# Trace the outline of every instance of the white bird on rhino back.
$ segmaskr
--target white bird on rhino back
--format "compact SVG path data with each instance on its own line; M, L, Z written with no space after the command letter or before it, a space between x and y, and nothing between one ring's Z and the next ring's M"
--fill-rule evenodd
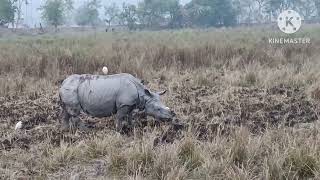
M105 65L102 70L103 74L106 75L108 74L108 69Z

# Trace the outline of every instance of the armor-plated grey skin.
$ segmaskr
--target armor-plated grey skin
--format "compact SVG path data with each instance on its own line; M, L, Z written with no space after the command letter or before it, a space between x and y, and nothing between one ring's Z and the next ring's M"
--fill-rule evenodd
M108 75L92 75L88 74L80 75L72 75L63 81L61 88L59 89L59 93L62 104L63 112L63 129L70 129L69 121L71 118L72 125L83 127L83 125L78 117L81 111L85 112L85 113L95 117L107 117L116 114L117 116L117 129L119 132L122 128L122 122L126 119L131 127L132 124L131 119L133 110L135 109L144 110L146 114L150 115L160 120L171 120L175 114L170 109L162 104L159 97L166 92L155 93L150 91L142 84L140 80L129 74L123 73L122 74Z

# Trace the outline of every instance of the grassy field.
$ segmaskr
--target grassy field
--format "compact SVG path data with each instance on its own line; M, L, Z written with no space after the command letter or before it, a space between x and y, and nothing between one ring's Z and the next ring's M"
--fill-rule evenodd
M267 38L285 36L276 30L259 28L250 28L166 31L154 32L123 32L68 35L44 35L31 37L19 36L0 39L0 179L285 179L320 178L320 126L318 122L320 109L320 26L310 26L301 30L295 37L310 37L312 43L305 45L270 45ZM58 97L57 91L62 80L67 76L74 73L102 74L101 68L107 65L111 74L125 72L130 73L148 82L147 86L153 90L167 89L168 93L162 100L175 111L180 121L189 125L186 130L175 131L169 124L154 126L150 117L148 126L138 128L130 135L120 135L115 130L114 117L98 119L82 115L82 120L96 127L88 132L64 132L60 131ZM19 121L24 121L24 129L14 132L14 126Z

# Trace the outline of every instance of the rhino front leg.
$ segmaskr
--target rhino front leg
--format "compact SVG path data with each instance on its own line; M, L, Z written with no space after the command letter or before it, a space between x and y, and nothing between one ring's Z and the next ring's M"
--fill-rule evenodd
M81 128L85 126L84 125L78 116L80 115L80 109L78 108L73 107L69 106L65 106L65 108L63 110L63 115L62 130L67 131L71 129L72 130L79 128L77 127Z
M65 109L62 110L61 118L62 116L62 121L61 128L64 132L65 131L69 130L69 120L71 116L69 115Z
M127 122L130 129L132 126L132 112L133 108L129 106L124 106L120 108L117 111L117 118L116 129L118 132L122 132L124 124L124 122Z
M85 131L88 130L87 126L84 124L78 116L75 116L71 118L71 129L75 130L75 129L79 128L81 131Z

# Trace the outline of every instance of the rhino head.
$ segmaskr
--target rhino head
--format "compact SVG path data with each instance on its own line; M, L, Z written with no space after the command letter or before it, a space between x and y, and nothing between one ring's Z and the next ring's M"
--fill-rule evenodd
M152 92L147 89L145 89L145 95L147 95L143 97L145 97L145 112L146 114L154 117L155 119L163 121L170 121L175 115L175 113L163 104L160 99L160 96L166 93L166 91L164 91L156 93Z

